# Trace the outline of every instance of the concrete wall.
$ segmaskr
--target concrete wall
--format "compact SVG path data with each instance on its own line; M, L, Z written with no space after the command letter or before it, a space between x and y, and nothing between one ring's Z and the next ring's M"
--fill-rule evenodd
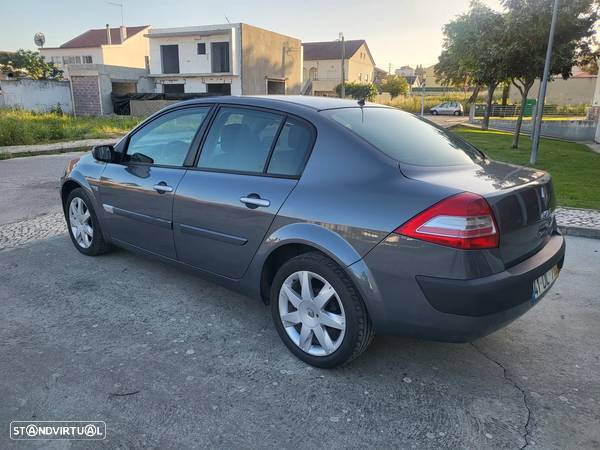
M245 24L241 24L242 67L241 71L242 81L242 95L254 95L267 94L267 79L285 80L286 94L299 94L302 86L302 53L301 40Z
M596 78L572 78L565 80L558 78L553 81L548 83L547 87L545 104L550 104L565 105L590 104L593 102L596 83ZM521 103L521 98L519 91L512 85L510 92L510 101L517 103ZM537 80L531 89L528 96L530 98L537 98L539 87L539 80ZM426 83L429 85L429 78Z
M169 105L177 102L179 100L130 100L130 110L132 116L141 117L147 117L165 107Z
M71 113L73 109L72 104L70 87L68 82L64 81L31 80L26 79L18 80L6 80L0 81L0 107L12 108L16 108L40 112L46 112L58 106L66 113Z
M541 134L543 136L575 141L593 141L595 137L597 124L596 122L588 120L551 120L547 121L542 121ZM489 123L489 128L513 132L517 121L511 120L497 120L491 119ZM529 134L532 132L532 120L523 121L522 132ZM481 123L481 118L476 118L469 123Z

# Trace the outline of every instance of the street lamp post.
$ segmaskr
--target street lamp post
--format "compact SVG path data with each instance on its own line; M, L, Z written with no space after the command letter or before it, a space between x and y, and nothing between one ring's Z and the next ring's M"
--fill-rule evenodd
M532 144L530 160L530 164L535 164L537 160L537 156L541 130L542 120L547 84L549 76L550 67L556 22L558 12L559 0L554 0L553 10L549 36L545 62L543 76L538 95L533 133L532 136Z
M342 32L340 32L339 35L339 39L341 42L341 98L345 98L345 40L344 36Z

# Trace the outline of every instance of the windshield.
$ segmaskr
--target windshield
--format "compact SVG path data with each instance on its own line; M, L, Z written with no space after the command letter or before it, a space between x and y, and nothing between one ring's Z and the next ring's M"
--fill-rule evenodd
M483 159L483 154L460 138L413 115L394 108L357 108L326 109L322 113L349 129L370 143L389 156L402 163L414 165L429 166L470 165Z

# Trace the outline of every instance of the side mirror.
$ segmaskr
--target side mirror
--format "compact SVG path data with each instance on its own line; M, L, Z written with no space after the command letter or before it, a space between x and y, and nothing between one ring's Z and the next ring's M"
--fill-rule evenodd
M97 145L99 146L94 146L92 150L92 154L95 159L99 161L110 163L110 162L114 162L115 158L115 151L113 145Z

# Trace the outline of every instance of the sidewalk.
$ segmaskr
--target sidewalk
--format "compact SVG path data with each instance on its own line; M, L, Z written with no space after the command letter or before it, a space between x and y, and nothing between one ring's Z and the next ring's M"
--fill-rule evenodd
M97 145L102 145L113 144L118 141L119 137L114 138L104 139L86 139L82 140L58 142L48 144L30 145L0 146L0 154L8 154L12 155L27 154L40 154L48 152L58 153L69 150L91 147Z
M556 219L559 227L563 234L600 239L600 211L587 209L561 207L557 207L556 212Z

